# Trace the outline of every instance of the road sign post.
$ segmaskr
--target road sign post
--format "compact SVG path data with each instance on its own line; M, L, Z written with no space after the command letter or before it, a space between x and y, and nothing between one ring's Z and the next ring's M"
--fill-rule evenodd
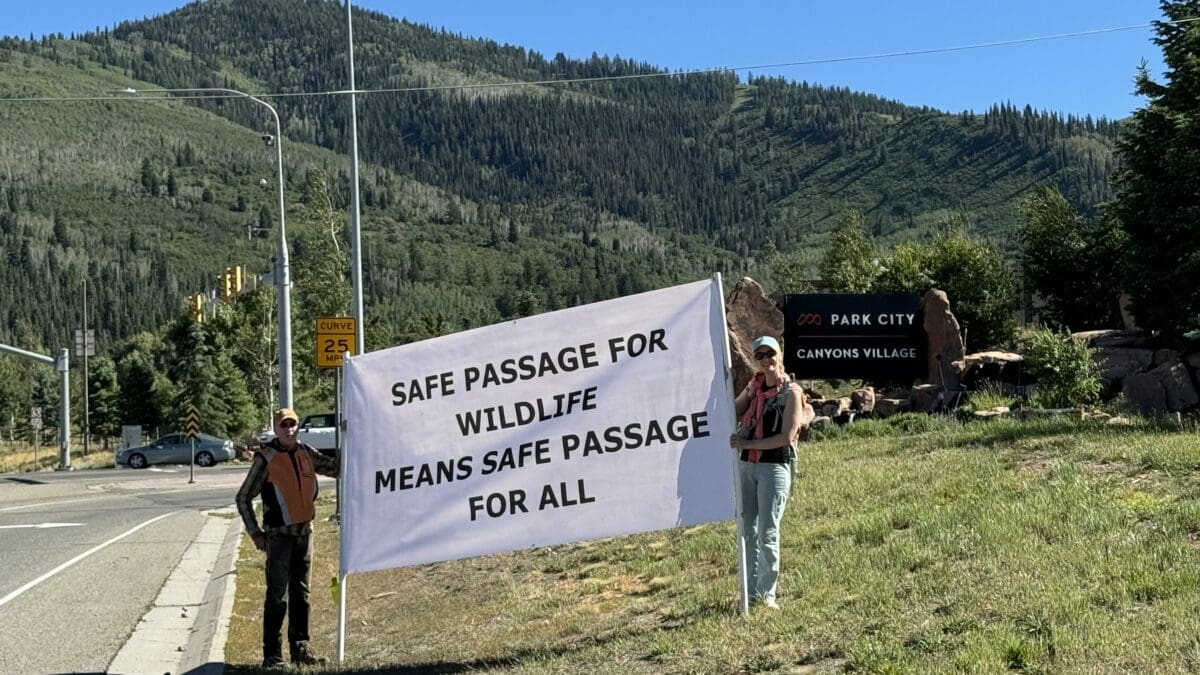
M190 440L191 449L189 467L189 484L194 484L195 452L196 438L199 432L199 414L197 409L194 405L189 403L186 408L186 414L184 422L184 428L187 436Z
M316 323L316 365L321 368L336 368L335 385L335 447L340 463L342 452L341 430L342 410L342 374L341 370L346 354L352 355L356 354L357 336L357 322L355 318L345 317L320 317ZM340 522L341 512L342 479L339 474L337 485L337 505L335 510L334 519Z
M36 471L38 467L38 455L40 447L40 431L43 425L42 420L42 407L35 406L30 409L30 426L34 433L34 466Z

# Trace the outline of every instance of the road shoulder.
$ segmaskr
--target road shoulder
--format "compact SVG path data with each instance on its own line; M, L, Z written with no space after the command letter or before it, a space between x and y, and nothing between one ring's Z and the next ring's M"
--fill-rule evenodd
M216 674L224 670L224 649L236 586L236 556L243 524L231 507L205 512L207 520L160 591L149 611L142 617L130 638L120 650L108 668L111 673L168 672L196 672Z

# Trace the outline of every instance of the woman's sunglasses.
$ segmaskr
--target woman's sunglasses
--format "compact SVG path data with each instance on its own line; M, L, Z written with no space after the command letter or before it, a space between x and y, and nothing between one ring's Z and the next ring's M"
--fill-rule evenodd
M280 428L288 428L297 426L297 421L288 419L280 422Z
M757 352L754 354L754 358L760 361L769 358L774 357L775 353L771 351L763 351L761 352Z

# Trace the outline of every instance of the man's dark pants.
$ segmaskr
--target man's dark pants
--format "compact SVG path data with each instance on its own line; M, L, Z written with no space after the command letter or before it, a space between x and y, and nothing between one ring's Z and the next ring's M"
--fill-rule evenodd
M301 644L307 647L309 636L309 622L310 606L309 602L312 550L312 535L268 534L266 576L267 586L264 605L263 646L264 658L282 657L281 632L284 616L288 617L288 639L291 650L294 655Z

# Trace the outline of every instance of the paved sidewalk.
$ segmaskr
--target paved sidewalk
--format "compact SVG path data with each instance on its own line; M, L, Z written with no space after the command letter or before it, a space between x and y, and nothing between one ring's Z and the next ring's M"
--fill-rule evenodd
M224 666L224 647L235 594L237 549L243 527L235 509L229 508L206 512L207 520L160 591L151 608L139 622L132 635L109 666L108 672L125 674L148 673L222 673Z

